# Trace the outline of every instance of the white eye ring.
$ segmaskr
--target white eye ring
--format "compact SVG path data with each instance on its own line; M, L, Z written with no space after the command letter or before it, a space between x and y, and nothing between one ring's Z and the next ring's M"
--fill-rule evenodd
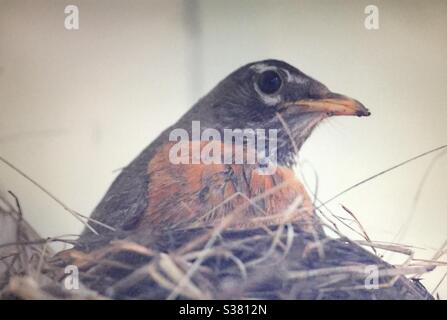
M259 95L264 103L270 106L272 106L276 105L281 102L281 96L280 94L272 95L266 94L259 90L258 86L255 82L255 90Z
M280 94L278 94L281 88L284 84L284 80L279 71L277 67L268 65L261 63L263 64L256 64L251 67L256 73L253 81L255 90L258 94L264 103L270 106L274 106L281 102L282 99ZM258 80L261 74L268 71L273 71L277 73L281 79L281 86L275 93L269 94L262 92L258 85Z

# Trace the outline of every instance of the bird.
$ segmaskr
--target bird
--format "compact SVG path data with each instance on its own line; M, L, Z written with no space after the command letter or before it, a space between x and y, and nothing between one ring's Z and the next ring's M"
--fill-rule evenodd
M228 227L239 229L278 223L290 220L310 222L314 214L313 202L304 185L296 176L294 169L300 148L318 125L328 118L335 116L370 116L370 111L359 101L344 95L332 92L323 84L282 60L268 59L249 63L235 70L222 80L207 94L200 99L178 120L165 130L138 155L130 164L121 171L91 215L92 221L98 221L102 224L94 227L99 234L106 234L114 231L139 232L161 231L166 229L211 226L223 221L228 221ZM96 235L86 227L78 240L81 244ZM227 139L226 134L231 130L244 133L242 139ZM272 142L273 148L267 152L260 152L259 145ZM242 163L235 161L235 149L242 150ZM226 159L232 161L204 161L202 154L210 156L213 160ZM252 162L244 161L250 155L259 156L259 161ZM255 144L250 140L246 132L255 133ZM265 136L265 132L274 134L274 139ZM179 150L185 153L176 159ZM187 138L179 139L183 135Z

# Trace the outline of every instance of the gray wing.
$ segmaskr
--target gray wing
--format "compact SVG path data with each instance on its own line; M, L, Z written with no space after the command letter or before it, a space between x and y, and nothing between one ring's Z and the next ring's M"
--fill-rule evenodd
M149 181L149 177L147 173L147 167L150 160L163 140L164 134L163 133L145 149L126 167L125 167L114 181L102 199L94 210L90 217L116 229L118 231L114 232L95 223L90 222L90 224L104 239L119 236L120 233L130 229L137 224L139 220L146 210L148 204L147 193ZM93 242L98 240L96 235L86 227L78 239L78 243Z

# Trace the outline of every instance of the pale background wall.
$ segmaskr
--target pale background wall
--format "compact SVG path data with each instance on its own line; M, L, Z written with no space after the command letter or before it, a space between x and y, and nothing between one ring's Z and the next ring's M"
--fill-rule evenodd
M447 63L447 1L328 1L79 1L0 1L0 154L29 174L74 209L86 214L90 212L116 175L115 170L125 165L164 128L180 116L193 103L232 70L247 62L267 58L282 58L323 82L331 89L357 98L372 110L372 118L336 118L322 125L304 147L301 158L309 160L319 176L319 198L323 200L366 177L428 149L447 143ZM421 180L434 157L430 156L401 168L366 184L332 202L330 207L336 214L344 215L338 204L343 203L356 214L374 241L393 241L400 227L413 212L413 220L402 242L424 248L418 251L418 257L431 257L447 238L446 185L447 157L438 157L414 207L414 198ZM26 218L44 237L79 232L82 226L23 178L0 163L0 190L12 190L20 197ZM369 4L379 5L380 13L380 30L370 32L363 27L364 9ZM75 3L80 8L80 31L64 30L64 6ZM447 270L443 268L426 277L426 283L431 290ZM442 297L447 298L447 286L445 282L439 291Z

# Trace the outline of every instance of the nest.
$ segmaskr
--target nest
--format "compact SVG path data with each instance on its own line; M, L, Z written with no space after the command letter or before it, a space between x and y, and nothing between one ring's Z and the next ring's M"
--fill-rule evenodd
M0 238L0 298L7 299L434 299L418 281L406 276L422 274L433 269L436 265L412 263L410 250L406 247L376 244L369 241L353 241L343 236L333 237L305 232L297 222L243 230L231 230L223 224L212 227L165 231L142 235L124 232L92 237L92 240L55 255L50 249L49 244L54 241L68 241L61 239L40 239L21 217L20 209L3 206L0 217L10 219L9 230L13 230L14 239ZM409 255L407 263L393 267L364 246L394 251ZM79 284L72 276L79 276Z

